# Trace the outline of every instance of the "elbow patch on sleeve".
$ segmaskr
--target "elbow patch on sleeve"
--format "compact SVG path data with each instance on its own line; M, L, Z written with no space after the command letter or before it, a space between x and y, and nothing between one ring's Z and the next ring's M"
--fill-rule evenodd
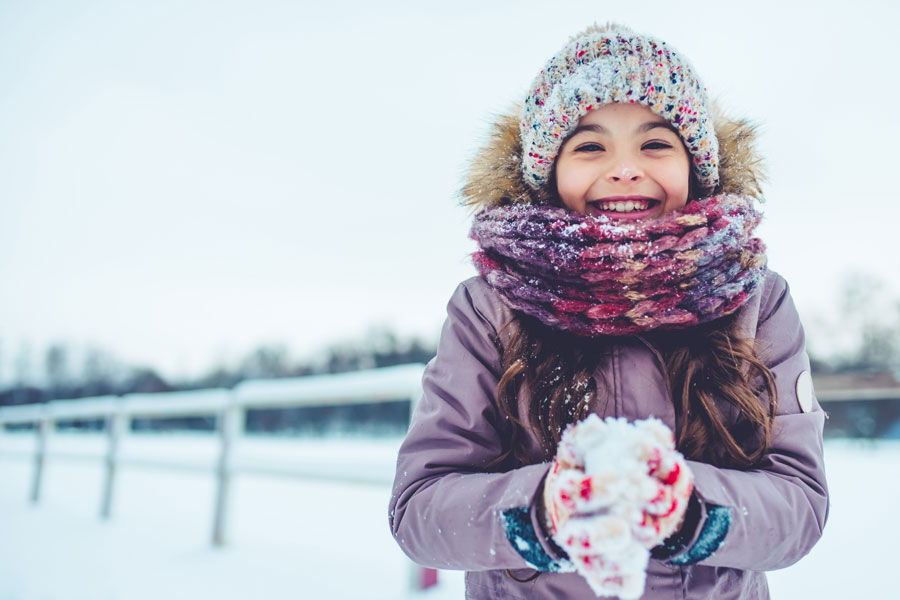
M501 517L506 537L510 543L525 560L529 567L539 571L552 572L566 572L572 570L571 565L566 561L555 560L545 552L538 538L530 517L529 507L518 507L502 511Z
M714 554L722 544L729 530L732 519L732 512L730 508L722 506L707 504L707 515L702 529L695 543L684 553L669 560L668 564L675 566L692 565L708 558Z

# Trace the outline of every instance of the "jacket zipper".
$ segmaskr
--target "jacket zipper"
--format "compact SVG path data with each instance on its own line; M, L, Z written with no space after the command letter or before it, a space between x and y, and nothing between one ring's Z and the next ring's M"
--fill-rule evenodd
M667 366L664 359L661 354L650 342L640 335L635 335L635 337L643 343L652 353L656 359L660 368L660 370L663 376L664 382L669 400L672 401L672 392L669 381L667 370Z

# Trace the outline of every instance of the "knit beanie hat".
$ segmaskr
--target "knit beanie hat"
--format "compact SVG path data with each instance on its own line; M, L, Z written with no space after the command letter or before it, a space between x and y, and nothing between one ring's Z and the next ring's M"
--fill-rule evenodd
M587 112L608 103L625 102L643 105L673 125L678 131L692 157L693 169L702 188L710 192L718 183L718 144L713 126L710 103L705 88L688 61L663 41L636 33L625 27L610 24L602 28L594 26L575 36L545 65L532 84L521 113L520 128L523 150L523 172L526 183L537 190L547 182L561 145Z

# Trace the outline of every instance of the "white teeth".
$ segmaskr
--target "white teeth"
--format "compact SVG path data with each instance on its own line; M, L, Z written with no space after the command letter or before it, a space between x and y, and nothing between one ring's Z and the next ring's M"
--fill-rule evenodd
M642 211L648 209L648 202L643 200L636 200L634 201L630 200L625 202L605 202L599 203L599 209L606 211L627 212L638 211Z

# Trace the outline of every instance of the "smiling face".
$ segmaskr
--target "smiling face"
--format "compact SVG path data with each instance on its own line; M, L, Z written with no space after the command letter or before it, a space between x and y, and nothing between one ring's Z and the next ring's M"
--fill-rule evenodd
M689 198L690 158L678 134L668 122L645 107L633 104L613 103L591 111L582 117L573 133L562 146L556 160L555 173L558 194L565 206L578 213L597 216L603 214L618 219L656 218L683 207Z

